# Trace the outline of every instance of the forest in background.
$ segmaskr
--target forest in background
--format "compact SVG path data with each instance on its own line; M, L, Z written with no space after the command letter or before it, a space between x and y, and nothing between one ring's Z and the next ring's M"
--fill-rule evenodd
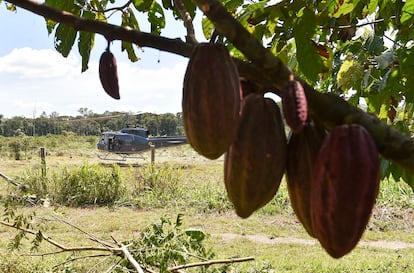
M48 114L44 112L38 117L30 118L18 116L7 118L0 114L0 135L5 137L25 135L28 136L35 136L58 135L72 132L77 135L94 136L98 135L104 131L115 131L127 127L142 127L148 129L153 136L161 136L166 135L171 136L184 135L184 131L182 123L182 113L167 113L163 114L147 113L117 112L106 111L102 114L95 113L87 108L78 109L79 115L75 116L62 116L55 112Z

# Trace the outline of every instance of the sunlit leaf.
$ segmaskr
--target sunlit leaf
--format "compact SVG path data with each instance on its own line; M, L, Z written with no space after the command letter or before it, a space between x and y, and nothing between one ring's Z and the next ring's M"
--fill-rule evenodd
M214 26L209 19L205 16L203 16L202 21L202 27L203 33L205 38L209 40L211 38L214 28Z
M347 57L347 58L342 64L338 72L337 77L337 83L338 87L345 91L353 88L354 89L359 90L361 86L361 82L363 78L363 68L360 63L356 60L354 60L351 55L351 57Z
M162 29L165 27L165 17L164 12L161 6L161 5L154 1L152 4L150 9L148 13L148 20L151 24L151 33L160 34Z
M406 1L402 9L402 12L400 20L401 24L411 24L414 20L414 1L413 1L407 0L409 1Z
M349 13L353 11L354 5L353 0L342 0L340 1L329 1L330 3L329 9L331 13L330 15L333 17L338 18L344 15Z
M152 4L155 1L153 0L135 0L134 3L134 7L139 11L143 11L141 12L147 11L151 8Z

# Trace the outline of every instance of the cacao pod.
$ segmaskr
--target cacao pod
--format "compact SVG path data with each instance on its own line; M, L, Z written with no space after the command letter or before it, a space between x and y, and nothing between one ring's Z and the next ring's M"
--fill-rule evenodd
M287 158L286 174L288 194L289 194L291 205L298 219L304 227L307 232L310 236L315 237L313 232L311 218L311 195L312 181L314 166L317 157L321 146L326 135L326 132L324 128L312 122L313 123L306 123L300 133L291 133L288 141Z
M236 136L240 116L241 90L238 72L236 67L231 58L226 47L222 44L204 43L200 43L195 48L190 58L186 71L184 79L182 104L184 128L190 145L200 154L210 159L215 159L223 155Z
M294 80L290 80L284 87L282 93L282 106L284 117L287 123L293 132L299 132L303 127L307 119L308 115L308 109L306 96L303 87L299 81Z
M339 258L350 252L356 245L362 236L370 217L378 193L380 180L380 164L378 151L372 138L363 126L355 125L344 125L333 128L325 139L315 164L313 187L311 193L311 211L313 232L325 250L334 258Z
M120 99L119 90L116 57L109 51L109 47L105 52L103 52L100 58L99 67L99 75L101 83L106 93L110 96L115 99Z
M275 102L269 98L265 98L259 94L250 94L243 100L241 114L241 119L237 137L228 150L225 157L224 168L224 180L229 199L233 203L237 215L243 218L247 218L256 210L260 208L272 200L278 189L286 166L286 158L287 144L281 114L279 108Z

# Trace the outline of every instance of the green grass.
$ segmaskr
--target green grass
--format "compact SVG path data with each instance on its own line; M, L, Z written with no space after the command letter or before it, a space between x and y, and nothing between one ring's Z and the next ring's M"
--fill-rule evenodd
M18 211L27 215L36 210L38 222L44 217L58 216L90 233L106 239L124 241L136 238L145 227L158 221L163 216L175 218L178 213L184 213L184 227L200 229L208 233L207 246L212 249L218 258L254 256L256 261L234 265L226 272L414 272L414 248L392 249L367 246L366 242L379 241L399 241L414 244L414 193L406 184L383 180L375 209L361 243L351 253L340 259L331 259L315 240L309 237L297 220L290 206L285 181L281 185L273 201L247 219L241 219L236 216L226 194L223 182L223 158L213 161L202 159L187 145L169 149L156 150L156 163L153 167L146 159L135 162L135 166L115 167L111 165L101 165L96 158L91 139L84 138L80 144L68 143L68 137L54 139L45 137L45 143L53 140L57 143L47 158L48 176L45 180L39 179L39 160L35 154L25 160L16 160L5 154L1 155L0 170L17 181L30 184L34 194L50 199L51 207L44 207L45 202L38 202L36 206L19 206ZM14 229L0 225L0 259L0 272L105 272L118 258L94 259L84 259L54 268L70 257L70 253L51 255L40 257L21 255L30 253L30 240L24 240L20 250L8 250L9 243L16 233ZM53 221L43 225L45 234L66 245L74 246L95 244L77 230L59 222ZM27 196L28 192L19 192L4 180L0 180L1 199L6 200L7 193L14 193L21 197ZM64 198L77 195L76 186L84 189L83 202L69 204ZM110 199L104 194L113 189L102 186L115 182L124 190L118 191L115 199ZM289 243L275 243L271 238L296 238L304 240L309 244ZM97 207L98 202L85 202L88 198L100 195L98 189L105 189L102 194L108 200ZM43 241L38 253L44 253L57 250ZM46 187L36 189L36 183L46 183ZM116 170L116 179L108 180ZM234 238L230 239L224 234L234 234ZM261 241L251 239L256 234ZM71 150L71 145L82 147Z

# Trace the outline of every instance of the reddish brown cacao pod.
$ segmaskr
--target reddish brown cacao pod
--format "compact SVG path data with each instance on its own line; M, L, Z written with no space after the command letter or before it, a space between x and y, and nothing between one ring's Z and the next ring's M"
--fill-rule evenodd
M310 236L315 237L313 231L311 217L311 196L312 180L315 162L324 139L326 135L326 130L322 127L313 123L306 123L303 128L299 133L291 133L288 142L287 161L286 174L288 194L289 194L291 205L298 219Z
M350 252L356 245L362 236L370 217L378 193L380 180L380 164L378 151L372 138L363 126L355 125L344 125L333 128L325 139L315 164L314 179L311 194L311 210L313 230L316 237L324 248L332 257L339 258Z
M216 159L226 152L229 146L234 140L236 135L240 116L241 92L239 77L237 69L230 56L226 47L222 44L204 43L200 43L195 48L189 61L186 71L184 80L182 104L184 128L190 145L200 154L210 159Z
M230 200L234 205L237 215L243 218L249 217L253 212L267 204L275 195L279 187L286 165L286 156L287 146L283 123L280 111L277 105L274 101L259 94L250 94L243 101L242 105L240 126L238 132L237 137L226 153L224 165L224 176L225 186Z
M299 132L303 127L307 119L308 115L308 109L306 96L303 87L299 81L294 80L290 80L283 89L282 104L283 112L286 122L289 126L293 132Z
M117 69L117 65L115 56L108 49L101 54L99 65L99 75L101 83L106 93L110 96L115 99L120 99L119 90L118 78Z

